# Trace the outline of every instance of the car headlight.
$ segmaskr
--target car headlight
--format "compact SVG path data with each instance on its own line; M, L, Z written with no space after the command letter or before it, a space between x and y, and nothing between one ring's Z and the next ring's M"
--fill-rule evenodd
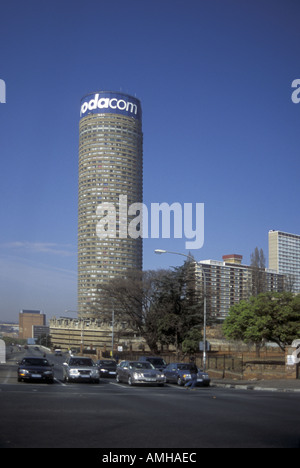
M91 376L92 375L96 377L99 377L99 371L97 370L92 370L91 372Z
M69 375L78 375L78 370L76 369L70 369L69 373L71 374Z
M144 377L145 376L141 373L134 372L133 375L134 379L139 379Z
M191 374L184 374L183 377L185 379L191 379Z
M24 369L20 369L19 372L20 375L24 376L30 373L28 370Z
M45 370L44 375L52 375L53 374L52 371L46 371Z

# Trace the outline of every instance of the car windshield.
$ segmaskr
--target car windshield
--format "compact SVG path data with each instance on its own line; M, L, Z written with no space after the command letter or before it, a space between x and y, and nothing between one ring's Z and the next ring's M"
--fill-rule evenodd
M182 363L184 364L178 364L177 366L178 370L190 370L191 368L191 364L186 364Z
M50 366L48 361L46 359L38 358L26 358L22 360L22 365L35 366L44 367L48 367Z
M90 367L93 366L93 361L91 359L85 358L72 358L69 363L70 366L86 366Z
M153 365L149 362L130 362L130 367L137 369L155 369Z
M104 366L108 366L111 367L116 366L116 362L112 360L106 360L104 361L99 361L99 364Z
M167 363L163 360L165 359L159 358L149 358L148 360L155 366L165 366L166 364Z

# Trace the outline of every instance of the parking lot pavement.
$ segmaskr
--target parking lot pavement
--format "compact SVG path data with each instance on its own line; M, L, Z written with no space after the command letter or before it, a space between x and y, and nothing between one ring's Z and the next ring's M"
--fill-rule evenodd
M13 366L8 364L1 364L0 367L0 384L9 384L16 383L16 380L17 366Z
M161 388L154 386L139 386L133 387L123 383L119 384L113 379L101 379L100 384L78 383L63 383L61 369L63 358L47 354L47 358L54 366L56 378L54 385L36 382L17 382L17 360L21 359L26 351L10 356L6 365L0 365L0 447L93 447L97 448L114 447L161 447L190 448L215 447L300 447L299 430L299 403L300 393L270 393L271 385L285 392L290 388L298 389L300 381L273 381L255 382L233 381L213 381L210 388L198 388L194 391L188 391L184 387L168 384ZM39 351L31 350L32 355L39 355ZM261 392L245 391L259 389L265 389Z
M42 383L18 383L15 377L13 384L0 384L0 447L52 447L112 448L145 447L158 448L249 447L299 447L299 401L300 395L279 393L242 391L226 388L198 388L194 391L188 391L175 385L169 385L163 388L155 387L133 387L110 380L101 381L99 385L85 383L59 384L49 385Z

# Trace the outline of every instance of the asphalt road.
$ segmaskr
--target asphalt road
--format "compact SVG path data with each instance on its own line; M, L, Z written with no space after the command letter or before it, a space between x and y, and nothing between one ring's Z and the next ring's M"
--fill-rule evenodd
M51 447L102 448L156 448L165 449L223 447L285 447L300 448L300 395L294 394L249 391L232 389L208 388L199 388L193 392L170 384L164 388L150 387L132 387L103 379L99 385L83 384L63 384L61 366L63 358L48 356L49 360L55 364L56 382L52 385L40 383L18 383L16 377L16 365L0 365L0 448L34 447L41 448Z

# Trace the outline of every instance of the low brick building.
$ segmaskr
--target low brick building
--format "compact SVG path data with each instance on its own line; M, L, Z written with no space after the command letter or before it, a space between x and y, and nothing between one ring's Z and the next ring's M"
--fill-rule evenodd
M41 312L42 311L36 310L21 310L19 314L19 338L22 339L34 338L34 326L46 326L46 315Z

